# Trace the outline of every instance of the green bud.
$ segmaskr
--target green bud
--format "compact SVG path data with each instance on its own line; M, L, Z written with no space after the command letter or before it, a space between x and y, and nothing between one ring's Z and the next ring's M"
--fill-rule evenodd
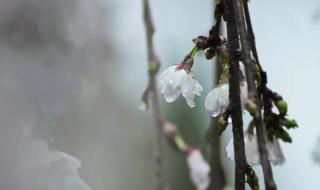
M160 64L156 62L151 62L153 63L149 64L148 71L149 76L155 76L158 72L160 68Z
M254 170L253 170L251 166L248 167L248 165L245 171L246 171L246 181L248 185L249 185L252 190L259 190L259 179Z
M252 101L248 101L246 104L246 108L249 113L253 116L255 117L258 116L257 105Z
M282 129L281 130L277 130L276 135L276 137L281 139L285 142L292 143L292 139L287 131L286 131Z
M178 133L176 136L175 134L174 141L174 142L176 146L178 149L178 150L182 151L182 152L187 150L188 146L187 145L180 135Z
M298 125L296 121L297 120L291 119L293 120L285 119L284 123L283 124L286 128L291 129L289 128L294 128L298 127Z
M216 54L215 50L211 48L206 48L204 51L206 59L209 60L213 58Z
M257 84L261 84L261 79L262 81L260 73L258 72L255 76L257 83Z
M277 108L278 109L280 114L282 115L286 115L287 113L287 105L286 101L282 100L278 100L280 101L276 101L275 104Z
M220 117L218 121L218 131L220 135L221 135L228 125L228 122L222 117Z

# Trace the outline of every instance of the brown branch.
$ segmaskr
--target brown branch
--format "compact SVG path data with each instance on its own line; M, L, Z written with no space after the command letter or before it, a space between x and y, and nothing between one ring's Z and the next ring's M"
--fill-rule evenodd
M237 30L235 20L235 15L232 8L232 0L224 0L224 6L225 10L224 14L227 25L227 34L228 42L227 46L230 57L229 58L230 69L229 70L230 75L229 82L229 94L231 113L232 122L233 128L234 150L235 156L235 190L245 190L245 175L246 161L243 128L242 111L240 95L240 77L239 62L237 54L239 47L238 31Z
M155 174L157 181L156 190L163 190L167 188L164 181L163 172L163 146L162 137L163 127L164 123L159 104L158 96L157 92L156 75L160 67L160 63L158 58L155 53L153 44L153 40L154 28L151 16L149 4L148 0L143 0L143 11L147 42L148 60L149 81L148 86L142 98L146 105L150 101L152 105L152 114L154 122L155 130Z
M260 161L263 169L265 185L267 190L276 190L277 188L273 178L272 170L271 165L268 159L268 155L266 145L265 132L263 124L262 115L260 105L260 99L257 95L257 91L254 76L255 67L255 63L251 56L251 45L249 39L248 32L246 26L245 17L243 11L242 0L232 0L234 12L235 12L236 23L239 31L240 39L242 50L242 57L246 71L246 76L248 85L249 95L250 98L254 99L254 101L258 103L257 106L257 113L254 118L256 125L256 130L258 142L258 146L260 157Z

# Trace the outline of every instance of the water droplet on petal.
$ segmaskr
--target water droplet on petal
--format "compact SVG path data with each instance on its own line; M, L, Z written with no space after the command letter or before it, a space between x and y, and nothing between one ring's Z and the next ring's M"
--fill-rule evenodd
M146 103L142 102L141 103L138 107L141 111L147 111L148 109L148 105L147 107Z
M220 105L218 99L219 90L216 88L212 90L207 96L205 102L205 106L207 111L209 112L211 116L216 117L220 114Z

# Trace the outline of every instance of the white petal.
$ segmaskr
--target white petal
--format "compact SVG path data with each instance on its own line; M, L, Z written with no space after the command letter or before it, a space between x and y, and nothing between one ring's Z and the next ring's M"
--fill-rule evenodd
M210 168L208 164L204 159L200 151L196 149L194 150L192 150L187 157L187 161L190 171L190 175L193 183L197 188L199 190L205 190L208 186L210 182L209 174L210 170Z
M248 164L253 165L259 165L260 163L260 159L258 149L257 139L256 135L252 135L247 133L245 133L244 142L245 140L245 150Z
M180 96L181 92L181 86L182 82L187 75L186 71L182 69L177 71L176 71L170 75L168 80L166 84L165 85L165 89L163 93L164 95L165 100L168 102L172 102L174 101Z
M183 97L185 98L188 105L192 108L195 106L194 97L194 78L193 80L192 75L188 74L184 79L181 86L181 89Z
M285 161L284 155L280 146L278 139L273 139L273 142L272 142L267 139L266 138L267 144L267 148L269 155L269 159L272 163L274 165L280 165L284 163Z
M178 66L175 65L173 66L171 66L165 70L164 71L160 76L159 79L159 85L161 93L163 93L165 89L165 86L167 83L171 74L176 71L176 67Z
M205 105L206 109L213 117L217 117L220 114L225 110L229 103L229 86L228 84L224 84L220 86L213 89L207 96L205 101Z
M225 149L227 156L228 159L233 160L234 160L234 150L233 141L233 137L229 142Z
M185 97L188 107L189 106L191 108L195 107L194 95L191 96L187 97Z
M205 106L206 110L210 113L211 116L216 117L220 114L220 104L218 102L218 97L219 93L217 89L218 88L216 88L211 91L210 91L205 100Z
M201 91L202 93L203 89L199 82L195 79L194 80L194 94L198 96L201 96Z
M220 113L224 112L227 107L228 107L229 103L229 84L224 84L219 87L219 92L218 101L220 105Z
M257 136L253 135L248 136L247 132L244 137L245 147L245 152L248 164L252 165L256 165L260 164L258 148L257 143L256 137ZM227 155L227 158L231 160L234 160L234 152L233 137L229 142L225 150Z

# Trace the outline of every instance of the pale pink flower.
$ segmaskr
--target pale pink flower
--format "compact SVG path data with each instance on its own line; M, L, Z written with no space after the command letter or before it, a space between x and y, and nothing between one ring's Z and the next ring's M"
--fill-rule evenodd
M190 171L190 173L191 179L193 183L197 188L197 190L206 190L210 182L209 174L210 170L210 168L208 164L204 159L201 153L198 149L191 149L188 153L187 157L187 161Z

